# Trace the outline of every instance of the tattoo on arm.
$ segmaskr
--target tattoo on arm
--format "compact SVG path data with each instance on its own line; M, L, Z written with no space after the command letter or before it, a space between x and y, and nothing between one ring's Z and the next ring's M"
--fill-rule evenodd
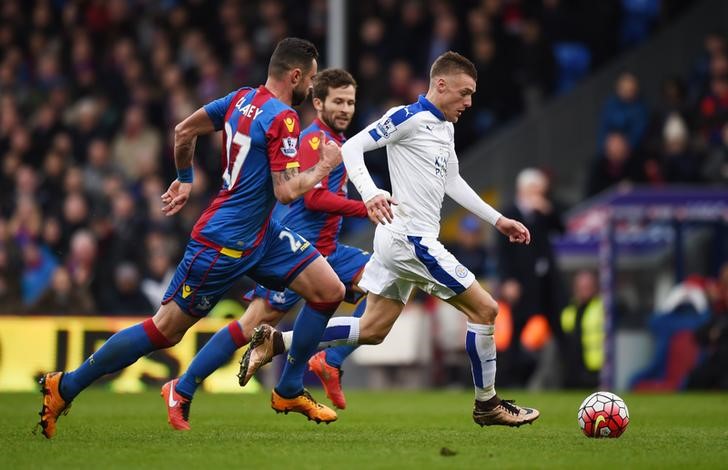
M283 184L298 175L299 171L299 168L291 168L283 171L273 172L272 175L274 186L277 186Z

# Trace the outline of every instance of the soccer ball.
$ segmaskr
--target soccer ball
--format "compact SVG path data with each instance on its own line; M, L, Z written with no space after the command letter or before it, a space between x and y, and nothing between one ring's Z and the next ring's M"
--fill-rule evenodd
M581 430L587 437L596 438L600 438L604 437L615 438L619 437L626 429L629 423L629 413L626 405L620 397L612 393L604 391L599 391L588 396L581 404L578 411L578 422Z

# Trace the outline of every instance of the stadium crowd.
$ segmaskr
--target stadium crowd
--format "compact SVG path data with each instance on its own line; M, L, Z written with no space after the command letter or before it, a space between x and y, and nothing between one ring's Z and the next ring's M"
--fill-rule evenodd
M327 1L174 1L150 2L119 0L5 0L0 13L0 312L147 314L158 304L194 221L218 187L220 140L214 136L198 140L194 197L177 217L163 217L159 197L173 177L172 141L174 125L204 103L242 85L263 83L266 73L262 65L279 39L292 34L311 39L325 55ZM382 0L349 3L349 64L360 84L354 131L392 105L413 101L426 86L424 78L431 59L447 49L458 49L474 59L480 75L474 107L457 127L460 149L555 93L565 92L572 83L573 64L556 54L558 44L577 44L591 71L621 50L643 41L654 27L677 11L676 1L501 0L461 1ZM654 110L654 120L636 93L625 97L620 91L605 111L603 171L612 176L621 166L612 160L637 161L644 172L634 177L671 181L672 174L685 174L681 165L690 165L689 146L649 146L651 136L699 135L712 145L707 160L723 169L706 173L725 177L728 131L723 131L727 113L725 40L713 35L706 41L706 53L684 90L677 81L666 87L665 102ZM636 158L641 149L657 148L662 160ZM312 120L311 107L301 109L304 126ZM665 168L655 177L653 161ZM386 182L386 168L381 167L380 179Z

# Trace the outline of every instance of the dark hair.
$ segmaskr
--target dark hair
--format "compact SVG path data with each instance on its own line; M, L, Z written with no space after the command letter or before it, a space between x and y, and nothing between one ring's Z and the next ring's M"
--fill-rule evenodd
M473 63L468 59L462 55L452 51L448 51L439 56L432 65L430 72L430 79L442 75L449 75L457 73L465 73L477 81L477 72Z
M278 78L284 73L296 68L306 71L311 67L311 60L318 60L318 52L315 46L309 41L298 38L289 37L282 40L278 43L270 59L268 70L268 75Z
M315 75L313 81L313 98L317 98L324 101L328 94L330 88L342 88L350 85L356 88L357 84L352 75L348 72L342 69L327 69Z

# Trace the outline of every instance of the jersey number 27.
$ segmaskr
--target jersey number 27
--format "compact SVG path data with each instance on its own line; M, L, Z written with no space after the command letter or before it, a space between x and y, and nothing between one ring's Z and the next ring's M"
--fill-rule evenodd
M251 145L251 137L237 131L227 142L226 155L226 165L222 176L226 186L227 190L231 190L236 182L245 160L249 152ZM232 134L232 126L227 122L225 122L225 132L228 137Z

